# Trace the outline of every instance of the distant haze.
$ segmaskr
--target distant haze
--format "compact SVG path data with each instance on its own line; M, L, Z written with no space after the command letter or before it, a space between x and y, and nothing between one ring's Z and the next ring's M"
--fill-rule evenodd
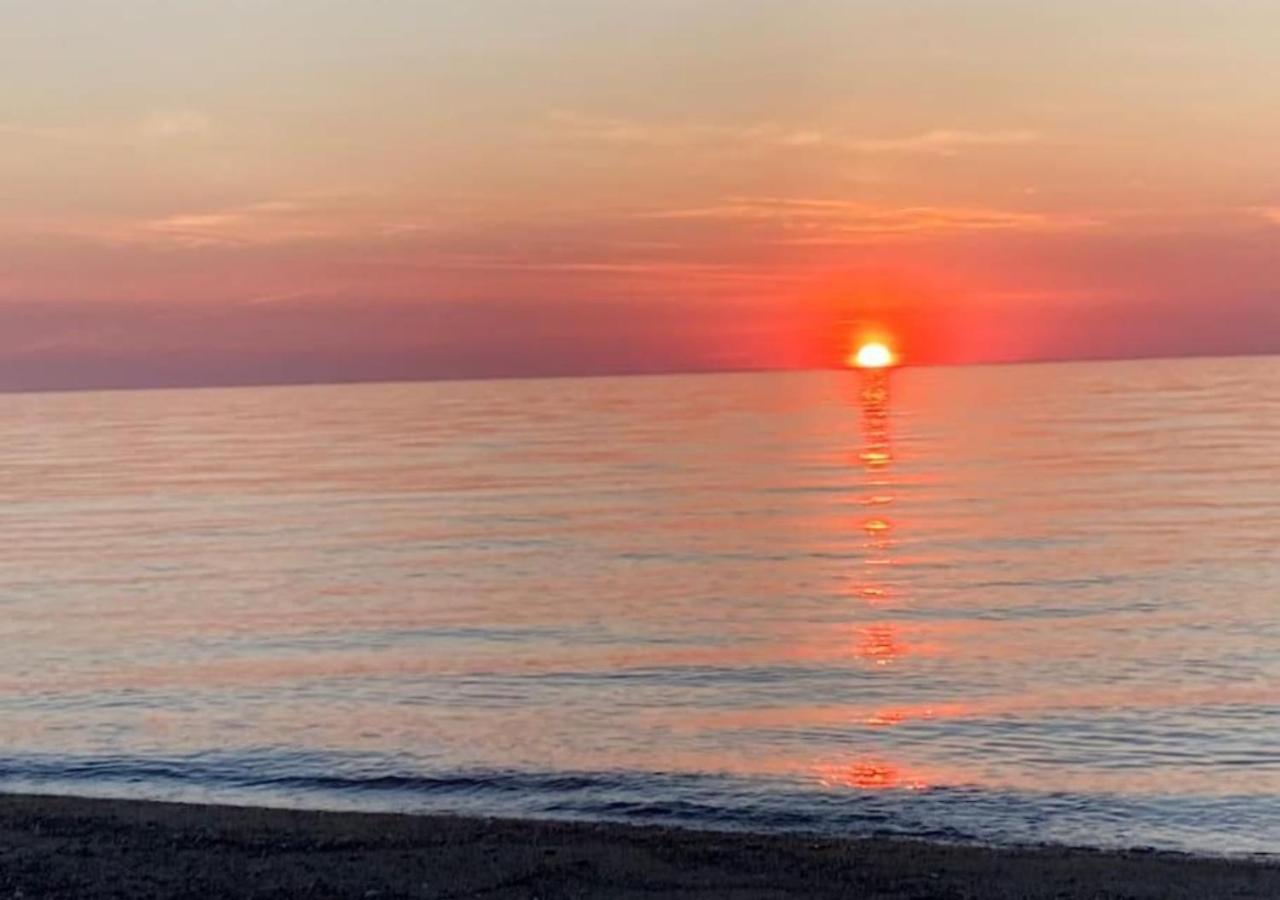
M333 0L7 0L0 9L0 389L836 366L860 333L885 333L911 363L1057 358L1275 352L1280 349L1280 8L1273 0L1079 0L1070 4L1005 0L652 0L636 4L583 0L385 0L372 5Z

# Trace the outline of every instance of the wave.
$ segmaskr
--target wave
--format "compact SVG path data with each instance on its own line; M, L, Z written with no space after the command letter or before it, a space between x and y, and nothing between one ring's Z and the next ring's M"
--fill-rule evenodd
M1048 843L1105 848L1143 847L1224 855L1267 855L1280 845L1280 813L1273 799L1246 796L1176 797L1003 791L958 787L853 791L821 789L783 778L750 778L710 773L650 772L549 772L510 770L419 771L390 758L344 753L300 752L266 748L247 752L215 752L165 757L29 754L0 758L0 790L62 793L313 808L589 820L765 832L799 832L852 836L890 835L949 841L1020 845Z

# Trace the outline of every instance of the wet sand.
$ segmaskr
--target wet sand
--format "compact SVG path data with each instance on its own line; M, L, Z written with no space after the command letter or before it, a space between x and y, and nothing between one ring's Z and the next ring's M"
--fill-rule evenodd
M203 896L250 897L465 897L770 898L775 897L956 898L1280 898L1280 864L1195 858L1163 853L1109 853L1064 849L1001 850L886 839L837 839L700 832L647 827L349 813L326 813L127 801L0 795L0 898L74 897L79 898Z

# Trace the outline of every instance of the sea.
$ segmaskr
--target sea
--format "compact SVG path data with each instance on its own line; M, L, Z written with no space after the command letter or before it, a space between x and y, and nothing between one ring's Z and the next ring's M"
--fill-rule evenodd
M298 807L632 822L763 832L909 836L946 841L1156 848L1219 856L1280 852L1280 359L1242 358L837 371L0 395L0 790Z

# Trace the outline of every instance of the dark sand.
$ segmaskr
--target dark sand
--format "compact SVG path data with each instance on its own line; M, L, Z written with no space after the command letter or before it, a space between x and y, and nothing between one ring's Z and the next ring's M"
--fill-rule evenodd
M712 833L611 825L538 823L526 821L310 812L14 795L0 797L0 898L225 896L232 897L645 897L1031 898L1280 898L1280 865L1145 853L1106 853L1063 849L999 850L881 839L846 840Z

